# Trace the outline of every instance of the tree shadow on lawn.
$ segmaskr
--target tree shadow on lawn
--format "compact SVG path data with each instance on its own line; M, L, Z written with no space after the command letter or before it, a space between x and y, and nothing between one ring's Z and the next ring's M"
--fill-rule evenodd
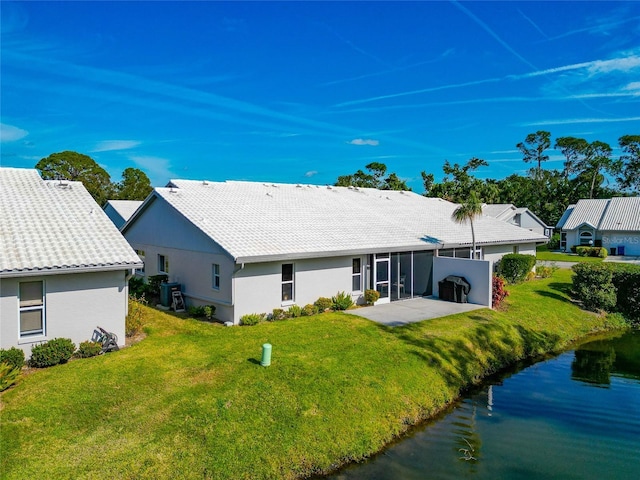
M512 326L494 322L479 324L465 332L460 339L446 339L431 335L424 331L424 327L410 325L406 327L384 328L389 333L412 347L409 352L440 371L448 386L458 391L479 380L483 377L509 365L532 353L549 350L559 344L560 336L551 333L531 331L521 326ZM487 320L481 317L482 321Z
M553 282L548 285L550 289L554 290L565 295L562 295L544 290L535 290L535 293L539 295L557 300L568 303L574 303L571 298L572 283L565 283Z

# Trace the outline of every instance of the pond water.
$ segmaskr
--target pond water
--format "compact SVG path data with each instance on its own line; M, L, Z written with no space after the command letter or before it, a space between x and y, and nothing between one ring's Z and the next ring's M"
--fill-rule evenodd
M483 386L468 395L436 421L415 430L411 435L365 463L349 466L329 478L334 479L456 479L463 478L486 479L640 479L640 330L591 341L559 356L488 380Z

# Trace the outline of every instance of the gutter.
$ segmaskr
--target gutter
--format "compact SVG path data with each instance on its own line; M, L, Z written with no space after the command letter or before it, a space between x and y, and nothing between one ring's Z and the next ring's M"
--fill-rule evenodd
M118 271L125 270L130 271L133 269L142 267L144 263L126 263L128 264L110 265L103 265L76 267L53 267L38 269L12 270L0 272L0 278L11 278L63 274L88 273L111 271Z

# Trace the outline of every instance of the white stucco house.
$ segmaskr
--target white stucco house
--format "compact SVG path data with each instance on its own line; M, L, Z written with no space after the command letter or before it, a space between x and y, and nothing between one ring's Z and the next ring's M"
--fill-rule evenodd
M179 283L188 304L215 304L218 319L237 323L243 314L266 312L296 304L303 307L322 296L331 297L340 291L349 292L356 301L362 302L364 289L373 288L381 293L380 303L436 293L439 277L452 272L451 265L479 265L479 260L470 260L471 226L453 222L450 217L457 205L440 199L424 197L412 192L386 191L359 188L232 181L220 182L172 180L165 188L156 188L121 230L126 239L144 260L146 276L167 273L170 282ZM547 241L547 237L483 215L474 222L478 250L476 256L484 260L483 280L473 283L485 299L490 283L491 264L507 253L516 252L534 254L536 245Z
M560 249L567 250L574 246L601 246L607 248L609 255L640 255L640 197L615 197L611 199L581 199L574 205L569 206L559 221L556 227L561 230Z
M482 204L483 214L497 219L546 236L551 237L553 233L553 227L547 225L534 213L526 207L517 207L512 204Z
M90 339L97 325L116 334L122 346L125 340L125 319L127 312L128 276L143 264L124 238L80 182L42 180L35 169L0 168L0 348L17 347L23 349L28 359L32 345L58 337L70 338L76 344Z
M130 200L108 200L103 207L104 211L111 221L115 224L118 229L128 220L142 203L142 201Z

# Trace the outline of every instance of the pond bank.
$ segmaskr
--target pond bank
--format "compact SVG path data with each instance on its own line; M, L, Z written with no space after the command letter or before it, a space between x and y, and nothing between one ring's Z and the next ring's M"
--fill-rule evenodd
M147 338L122 351L36 372L0 396L3 405L0 438L3 448L0 470L5 478L36 478L44 470L53 478L105 476L132 478L302 478L335 470L339 465L371 456L419 422L436 414L457 398L466 387L518 359L562 349L573 340L610 327L605 318L580 310L567 296L571 272L558 270L553 277L510 287L509 307L504 311L482 310L391 328L346 314L334 313L257 325L253 327L228 328L180 318L148 309ZM273 344L271 367L259 366L261 344Z

